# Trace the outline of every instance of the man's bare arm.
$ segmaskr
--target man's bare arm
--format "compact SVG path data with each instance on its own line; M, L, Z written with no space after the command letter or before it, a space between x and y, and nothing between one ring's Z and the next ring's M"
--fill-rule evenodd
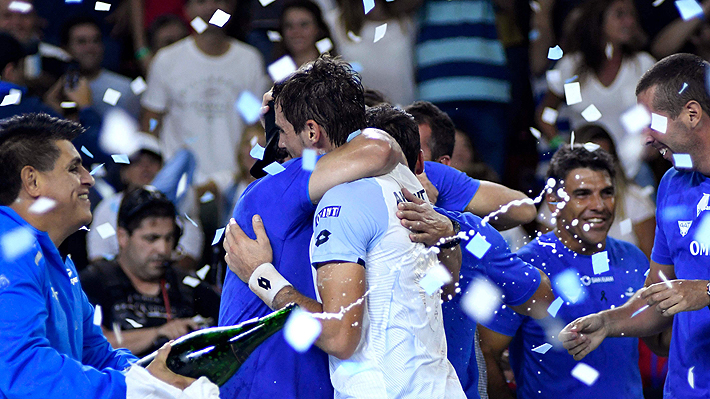
M511 306L512 309L518 313L538 319L546 318L548 314L547 310L552 302L555 298L551 288L551 284L547 274L536 268L540 275L541 280L540 284L532 297L522 304L517 306Z
M537 213L536 209L531 200L523 193L493 182L481 181L480 186L473 198L464 210L483 218L488 215L499 210L513 201L529 199L523 204L509 207L507 211L498 214L490 220L490 224L500 231L531 222L535 217Z
M490 330L484 327L479 324L478 326L480 345L485 361L488 380L488 394L490 399L514 399L514 396L507 384L503 370L500 364L503 352L509 345L513 338Z
M362 133L344 145L333 150L319 159L309 181L309 194L313 203L317 203L329 189L343 183L349 182L363 178L381 175L390 172L399 163L407 164L401 149L394 139L383 131L375 129L363 129Z

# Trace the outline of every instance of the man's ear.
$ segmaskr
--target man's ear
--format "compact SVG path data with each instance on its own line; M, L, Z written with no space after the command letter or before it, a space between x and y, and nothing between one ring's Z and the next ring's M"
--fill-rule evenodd
M125 248L128 244L130 238L130 234L129 233L126 229L122 227L118 227L116 230L116 234L119 246L119 250Z
M37 198L41 196L42 187L43 183L42 177L40 176L39 171L30 165L25 165L22 169L20 173L21 181L21 190L25 191L29 196L33 198Z
M415 174L419 175L420 174L424 172L424 161L423 152L421 149L418 154L417 161L415 167Z
M304 130L304 134L306 135L305 139L310 143L313 148L320 149L327 149L328 145L328 138L325 133L325 130L318 123L311 119L306 121Z
M436 159L436 162L449 166L450 166L451 161L451 157L448 155L443 155Z
M691 128L695 128L700 121L703 115L703 110L700 104L696 100L691 100L686 104L684 108L688 115L688 121Z

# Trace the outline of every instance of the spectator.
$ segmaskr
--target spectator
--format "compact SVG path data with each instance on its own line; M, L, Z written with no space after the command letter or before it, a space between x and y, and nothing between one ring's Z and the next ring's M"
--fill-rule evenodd
M651 53L659 59L681 51L693 53L701 57L706 60L710 60L710 26L701 13L701 15L687 20L679 17L665 26L654 38L651 44ZM703 14L706 15L710 12L710 1L704 0L702 3Z
M322 12L317 4L309 0L297 0L286 3L279 19L279 31L283 39L274 46L274 60L278 59L285 55L291 56L298 67L319 57L319 51L316 45L318 41L331 38L330 31L323 18ZM331 56L337 55L337 51L333 48L328 51Z
M150 50L154 55L159 50L188 36L190 33L183 20L177 16L172 14L166 14L157 17L149 27L147 33L147 38Z
M233 108L242 92L248 91L256 95L264 92L268 85L259 53L252 47L228 37L222 29L214 25L208 25L204 32L194 34L159 51L152 63L148 77L148 87L142 98L143 111L142 122L144 131L150 131L151 118L158 122L154 132L159 138L164 156L170 157L187 144L194 152L198 163L195 179L198 197L208 190L218 196L232 184L237 167L236 150L245 125ZM207 22L218 8L232 14L234 0L219 0L208 2L189 0L185 7L190 19L200 17Z
M161 193L146 186L131 191L123 198L118 214L118 228L116 233L119 244L119 251L115 260L101 260L92 264L79 275L91 304L100 305L103 311L102 330L112 346L128 348L135 355L141 357L155 351L168 341L179 337L199 328L200 324L193 317L199 315L210 319L207 324L216 324L219 308L219 295L204 283L177 272L172 266L172 255L182 231L176 222L176 210L172 202Z
M362 3L345 0L337 0L338 7L326 13L326 20L329 24L335 46L346 61L352 63L354 68L361 74L363 85L380 91L394 104L408 104L415 100L415 89L413 65L413 51L415 36L414 14L422 0L399 0L395 2L375 1L375 7L366 15ZM386 23L386 34L375 43L375 29Z
M114 106L104 97L110 89L121 93L115 106L123 109L135 119L139 119L140 109L139 97L132 91L130 79L101 67L104 57L104 46L99 25L91 16L78 16L67 21L63 27L61 37L62 46L72 57L78 65L78 71L81 77L85 77L89 82L92 93L92 101L96 110L100 115L105 116Z

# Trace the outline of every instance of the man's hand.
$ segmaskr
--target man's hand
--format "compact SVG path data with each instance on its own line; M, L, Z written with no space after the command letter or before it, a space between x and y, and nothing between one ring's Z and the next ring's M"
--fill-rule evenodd
M156 357L146 368L153 376L161 380L182 390L186 389L190 385L195 381L195 379L176 374L167 368L166 361L171 348L170 343L167 343L159 349Z
M573 356L575 360L579 361L592 351L597 348L607 335L604 317L598 313L579 318L566 326L558 335L558 339L563 343L563 347L568 350L568 353Z
M641 294L642 298L646 299L649 306L655 306L655 310L664 316L669 317L681 312L698 310L710 305L710 296L707 295L707 280L671 280L668 282L661 282L651 285Z
M427 176L425 171L420 174L416 175L416 176L424 188L431 204L436 204L438 198L439 192L437 188L431 183Z
M264 115L269 111L269 107L268 103L273 100L274 100L273 95L273 87L269 91L264 94L262 98L262 106L260 114L260 121L263 128L265 128L265 122Z
M191 332L199 329L199 325L190 318L181 318L179 319L172 320L163 325L157 328L157 332L158 336L163 336L171 340L178 338Z
M269 240L264 228L262 220L259 215L254 215L252 219L253 228L256 235L256 240L250 239L239 226L234 219L231 219L225 230L225 239L223 245L226 252L225 260L231 271L238 275L241 280L248 284L249 279L256 268L262 264L272 262L273 256Z
M412 202L405 202L398 204L398 210L396 214L401 220L401 224L413 232L409 238L414 242L421 242L428 246L432 246L438 243L441 238L454 236L456 234L449 218L436 212L431 205L416 197L404 187L402 192L407 200Z
M64 92L67 98L71 101L75 102L78 109L83 109L92 105L92 92L88 80L84 77L80 77L75 87L71 88L64 85Z

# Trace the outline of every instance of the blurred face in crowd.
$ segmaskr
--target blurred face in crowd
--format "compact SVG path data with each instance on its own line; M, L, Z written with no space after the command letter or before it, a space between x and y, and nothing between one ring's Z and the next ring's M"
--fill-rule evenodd
M141 151L139 154L131 158L130 164L123 166L121 173L122 180L129 188L136 187L141 187L150 184L162 167L162 163L159 157L156 155L149 154Z
M606 41L610 42L615 45L621 45L631 42L638 32L637 20L636 13L633 2L629 0L620 0L611 4L604 14L603 21L603 29Z
M189 33L186 27L182 23L176 22L167 24L158 30L157 30L153 39L153 43L151 43L154 52L156 52L160 49L176 42L186 37Z
M466 134L457 129L455 137L455 144L451 159L449 166L462 171L466 170L474 163L474 156L470 140Z
M214 13L219 9L231 15L234 9L234 0L189 0L186 5L186 10L189 20L192 20L197 17L201 18L206 22L208 22ZM217 31L223 29L209 23L206 31Z
M175 219L170 217L147 217L141 221L140 225L130 234L123 228L119 228L117 232L119 243L119 263L142 281L152 282L157 281L164 276L165 269L170 260L175 243Z
M81 24L73 27L70 32L66 50L79 64L83 74L94 74L100 70L104 55L104 47L100 30L94 24Z
M298 55L314 51L317 39L320 32L315 18L308 10L294 7L288 9L285 13L284 17L283 32L283 36L284 44L290 53L294 55Z
M589 254L603 250L607 234L614 219L615 192L612 180L607 171L594 170L586 168L577 168L570 171L564 179L564 189L569 197L569 202L558 212L556 226L558 234L567 247L576 252ZM554 192L548 200L552 212L557 210L555 202L562 201ZM597 246L601 243L602 247Z
M6 32L12 35L20 42L24 44L28 43L34 36L34 32L36 24L36 15L33 9L25 13L15 10L10 10L9 5L14 0L0 0L0 31ZM32 5L33 1L23 0L21 3Z

